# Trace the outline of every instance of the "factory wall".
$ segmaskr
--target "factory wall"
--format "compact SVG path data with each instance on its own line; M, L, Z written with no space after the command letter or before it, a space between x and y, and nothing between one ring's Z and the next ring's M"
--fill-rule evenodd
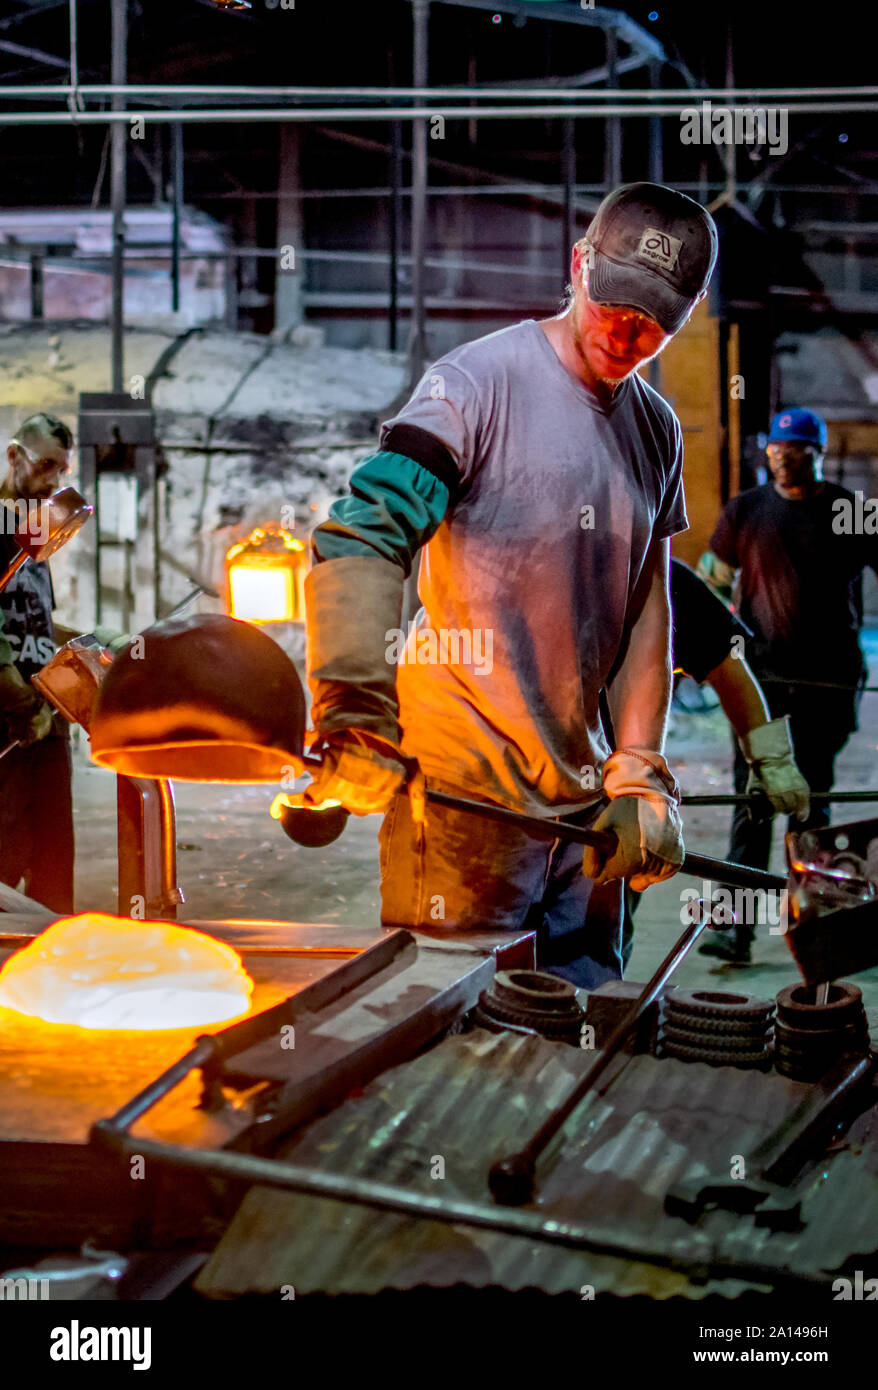
M254 335L199 331L185 338L134 329L126 334L126 381L142 386L161 354L177 345L153 391L161 469L158 487L160 617L191 591L195 576L223 591L225 551L257 526L285 521L303 538L325 514L332 499L343 492L354 464L376 446L378 413L400 393L406 375L403 360L391 354L322 347L319 330L304 328L286 344ZM110 341L108 330L84 324L39 327L0 325L0 436L5 443L24 417L40 409L56 413L76 431L80 391L107 390ZM88 629L95 621L94 525L90 525L52 560L60 622ZM139 629L155 619L151 488L139 497L139 539L134 549L135 603L130 625ZM102 558L103 622L122 626L122 556L106 549ZM206 611L222 605L204 598L197 605Z

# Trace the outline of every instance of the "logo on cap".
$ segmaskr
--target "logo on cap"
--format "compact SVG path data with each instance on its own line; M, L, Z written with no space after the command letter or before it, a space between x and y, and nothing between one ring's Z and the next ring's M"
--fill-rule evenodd
M790 426L792 422L792 416L789 414L785 414L779 418L778 424L782 428L786 428Z
M640 258L667 270L673 270L676 266L682 244L682 240L652 227L647 227L643 232L635 254Z

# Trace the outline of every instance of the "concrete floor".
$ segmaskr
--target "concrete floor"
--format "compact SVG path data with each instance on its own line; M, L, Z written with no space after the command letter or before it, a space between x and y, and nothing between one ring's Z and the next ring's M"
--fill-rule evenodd
M343 837L325 849L306 850L291 843L267 813L276 789L268 787L176 785L178 874L187 901L180 918L260 917L371 926L379 922L377 833L380 817L351 818ZM77 908L116 912L115 795L113 775L89 763L83 735L76 758ZM731 748L729 730L721 710L689 715L675 709L668 741L668 759L686 793L730 791ZM717 987L769 997L800 978L782 936L770 935L769 925L760 926L750 968L732 967L691 953L676 974L676 982L685 987ZM635 947L626 977L645 982L681 931L682 892L696 881L679 876L647 891L637 915ZM861 706L860 727L838 760L837 788L860 789L878 784L878 694L865 694ZM726 856L730 811L722 808L693 808L684 816L687 849L718 857ZM878 969L856 977L874 1021L878 1025ZM878 800L875 805L837 808L832 817L837 824L878 815ZM782 838L786 821L776 820L772 869L785 872ZM873 683L878 684L878 629L865 635Z

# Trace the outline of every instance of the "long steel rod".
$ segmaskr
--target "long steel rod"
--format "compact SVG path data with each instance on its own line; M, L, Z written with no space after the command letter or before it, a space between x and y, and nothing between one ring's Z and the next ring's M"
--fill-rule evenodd
M761 794L732 793L722 794L702 794L682 795L681 804L685 806L732 806L764 803L765 799ZM850 803L878 803L878 790L826 792L811 792L810 797L812 802L849 804Z
M657 183L663 183L663 138L661 122L654 116L649 122L648 147L648 177L650 181ZM661 89L661 78L662 64L656 60L651 60L649 64L650 85L654 95L663 96Z
M170 187L172 206L171 286L171 306L174 313L179 311L180 303L182 231L184 162L183 157L183 133L180 125L173 125L171 132L171 174Z
M396 86L376 87L244 85L228 84L90 84L7 85L0 90L0 99L31 97L40 100L50 97L66 98L75 91L86 97L103 97L118 90L127 97L144 96L164 97L201 96L239 98L289 97L293 99L348 96L357 98L381 100L404 98L489 98L519 100L651 100L658 103L668 100L686 100L689 106L695 100L744 98L757 104L768 99L781 99L878 96L878 85L785 88L660 88L645 87L620 89L483 87L475 86Z
M401 257L400 251L402 240L402 202L403 168L402 129L399 121L392 124L390 170L391 182L389 220L389 256L382 255L382 261L389 260L389 301L388 344L389 350L396 351L398 346L398 323L400 292L399 274L401 261L408 258Z
M22 548L9 564L0 576L0 592L4 589L17 571L30 557Z
M489 1176L490 1189L496 1201L504 1205L519 1206L532 1200L537 1159L585 1096L595 1085L617 1054L647 1008L655 1001L669 979L708 924L708 919L690 923L607 1040L603 1049L592 1065L573 1087L567 1097L534 1133L524 1148L499 1160L492 1166Z
M563 819L551 820L527 815L504 807L455 796L429 787L426 793L427 801L513 825L522 830L548 838L560 838L597 848L610 854L615 846L615 836L579 826ZM716 880L734 887L761 888L767 891L783 891L787 885L786 878L762 870L692 853L686 853L680 872L707 880Z
M770 1285L781 1283L803 1288L830 1287L828 1279L754 1261L715 1257L713 1241L704 1237L701 1249L681 1255L667 1249L649 1249L634 1241L600 1239L590 1229L535 1212L501 1209L483 1204L412 1192L375 1180L309 1169L238 1152L198 1150L129 1135L112 1121L98 1121L91 1129L92 1142L120 1154L138 1154L174 1169L195 1169L217 1178L266 1186L438 1222L473 1227L626 1260L634 1260L680 1271L697 1270L700 1280L734 1278Z
M247 109L243 108L176 109L150 108L123 111L39 112L0 112L0 125L43 126L78 124L101 125L139 121L145 124L176 122L209 124L222 123L329 122L339 124L350 122L422 121L437 116L450 120L520 119L539 120L562 118L584 119L620 116L631 118L677 117L694 109L691 104L672 103L666 106L644 105L633 106L613 105L573 109L559 105L510 106L394 107L359 108L353 107ZM807 102L790 109L792 114L850 114L875 112L878 108L877 98L870 101Z
M426 361L425 314L425 269L427 210L426 192L427 182L427 114L423 118L415 122L412 129L412 184L410 240L411 244L411 315L408 347L409 359L409 387L413 390L423 373ZM429 0L412 0L413 32L413 69L416 83L426 86L428 66Z
M124 244L125 230L127 133L124 124L129 118L124 108L125 99L118 89L127 78L127 0L112 0L111 21L112 45L111 72L115 89L112 96L112 115L115 120L111 133L112 275L111 332L111 371L113 392L121 393L123 389L124 367ZM76 113L76 120L85 119L89 113Z

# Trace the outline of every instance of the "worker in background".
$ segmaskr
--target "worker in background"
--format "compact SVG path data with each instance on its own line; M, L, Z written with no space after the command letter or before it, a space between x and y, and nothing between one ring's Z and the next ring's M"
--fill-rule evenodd
M739 614L754 636L746 643L747 660L764 691L780 750L783 745L782 723L788 719L795 759L813 794L832 790L836 757L857 725L857 700L865 665L858 635L862 624L862 571L867 565L878 573L878 537L865 534L852 492L823 478L822 467L828 433L824 421L810 410L790 407L773 417L766 450L772 481L745 491L725 505L697 571L728 602L737 582ZM743 805L734 811L729 860L754 867L767 868L771 851L772 817L751 816ZM745 792L751 775L748 761L735 743L734 791ZM827 804L813 801L804 826L790 821L790 829L815 828L829 823ZM737 956L748 960L753 930L740 923L731 947Z
M537 931L540 964L588 989L621 975L622 878L639 890L678 871L683 855L677 784L662 754L670 688L669 538L687 527L682 484L682 430L673 410L635 371L662 350L704 296L717 254L712 218L694 201L662 185L633 184L609 194L571 255L572 295L559 316L540 322L528 320L455 349L429 369L402 412L383 426L380 449L354 471L349 491L313 534L314 565L307 579L307 667L323 764L306 796L313 804L334 797L355 813L387 812L380 833L382 921L385 925ZM415 765L436 787L546 818L571 816L617 836L613 857L430 804L404 790L418 786ZM388 657L388 636L399 629L404 581L421 546L420 611L401 657ZM599 694L606 687L618 742L610 748L600 725ZM595 820L594 803L603 791L610 803Z
M74 842L71 788L71 765L67 722L42 700L29 680L57 651L53 623L54 594L48 563L30 560L20 567L0 595L0 751L13 741L18 743L0 761L0 881L15 888L23 877L25 894L58 913L73 911ZM52 415L37 414L24 421L6 448L8 472L0 490L0 570L20 551L13 531L24 517L39 525L38 503L56 491L68 468L73 439L68 426Z
M795 763L787 717L773 720L763 692L743 653L744 637L752 635L694 572L680 560L671 559L671 594L673 629L673 658L675 670L685 673L700 684L707 683L713 687L735 735L736 748L748 767L747 791L763 794L773 811L806 820L809 813L809 787ZM701 953L735 963L746 963L750 955L736 935L716 932L698 948ZM623 958L626 968L633 948L633 917L640 895L627 892Z

